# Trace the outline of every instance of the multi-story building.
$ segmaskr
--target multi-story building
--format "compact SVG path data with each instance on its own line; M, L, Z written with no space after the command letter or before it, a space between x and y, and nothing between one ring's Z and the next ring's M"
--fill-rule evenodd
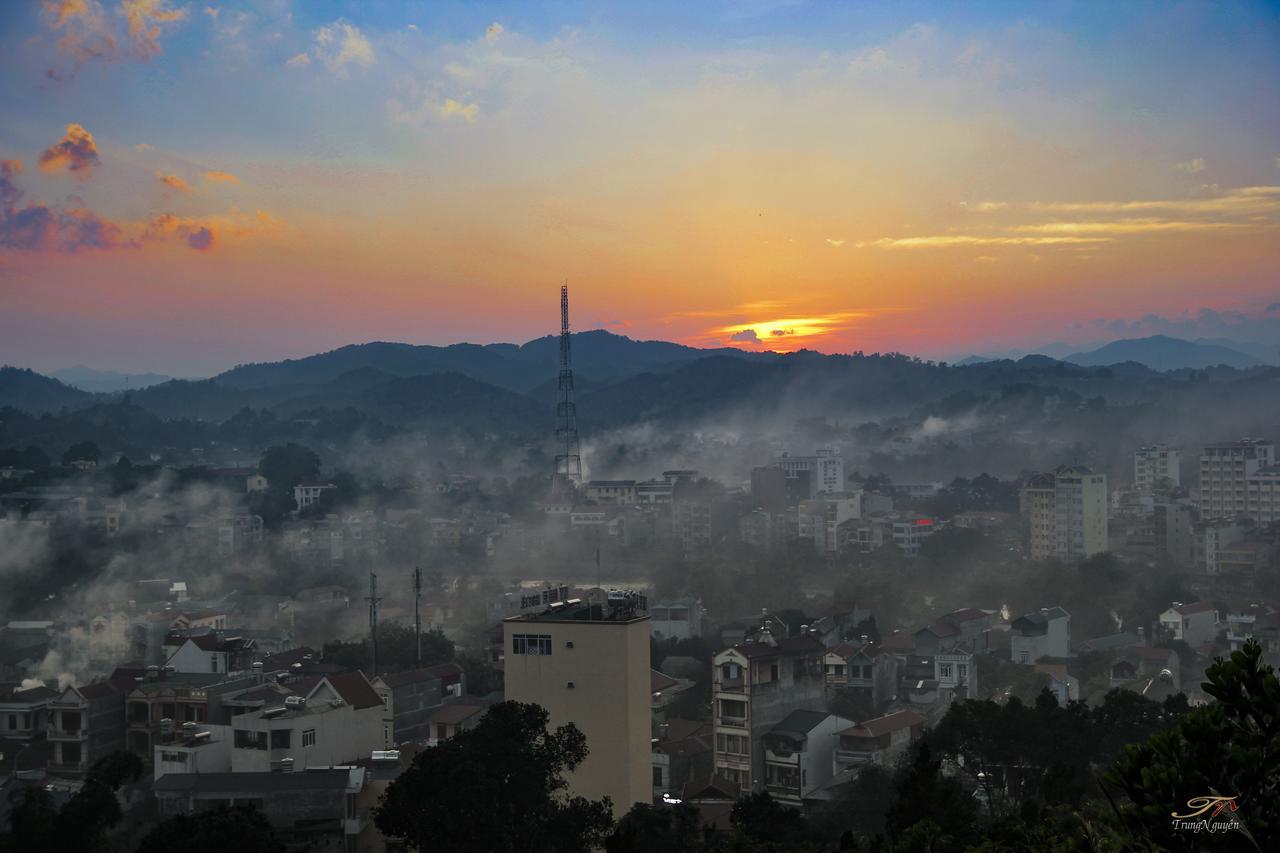
M583 488L583 493L587 499L600 504L621 505L631 505L637 502L636 480L591 480Z
M703 609L700 599L692 596L680 599L653 603L649 605L650 627L652 635L655 639L688 639L702 636Z
M797 532L800 539L812 542L816 553L823 556L833 556L839 549L838 528L843 522L863 517L860 495L838 497L824 496L802 501L797 506Z
M1030 554L1033 559L1081 560L1108 549L1108 496L1106 475L1094 473L1084 466L1061 466L1051 474L1038 474L1029 479L1022 489L1022 510L1029 529Z
M1029 551L1031 558L1038 560L1049 559L1055 556L1057 547L1055 501L1056 495L1054 474L1040 473L1031 476L1024 484L1020 494L1021 511L1027 527Z
M335 483L321 482L304 482L295 485L293 489L294 498L298 511L319 503L324 492L336 488Z
M1280 465L1273 465L1259 469L1246 479L1248 516L1258 524L1267 525L1280 521Z
M172 667L176 673L225 674L249 669L256 650L256 641L240 636L229 636L220 631L197 629L198 633L194 631L175 632L165 639L164 646L170 652L164 667Z
M1236 441L1205 446L1200 457L1199 497L1202 514L1207 517L1231 517L1250 514L1249 479L1276 463L1274 444L1268 440L1246 438Z
M898 675L898 659L865 640L858 643L840 643L826 652L823 659L824 675L828 688L832 690L848 690L866 700L872 708L881 709L895 695Z
M48 708L50 701L58 696L58 692L43 685L23 688L18 684L0 684L0 737L27 739L46 732L48 725Z
M783 470L785 479L793 481L803 479L808 480L808 498L821 493L831 494L845 491L846 487L843 459L837 449L818 449L813 456L794 456L787 454L778 457L775 464Z
M914 711L907 710L872 719L837 732L838 741L833 756L833 771L837 774L856 767L873 764L891 767L894 763L924 731L927 721L926 717Z
M1159 616L1159 625L1161 632L1171 639L1185 642L1193 648L1200 648L1213 642L1216 638L1219 630L1217 612L1212 603L1204 601L1184 604L1177 602Z
M587 759L567 776L572 793L592 799L609 796L617 815L626 812L637 802L652 802L652 786L649 618L644 597L633 593L611 592L598 597L557 602L540 613L512 616L503 621L505 699L536 703L547 710L551 727L573 722L583 733L590 751Z
M853 722L821 710L794 710L763 735L765 790L776 800L789 805L798 806L815 791L830 781L833 774L836 733L851 726Z
M947 694L956 699L975 699L979 696L978 673L972 652L962 648L955 648L945 652L940 652L934 656L935 668L935 679L938 683L939 691Z
M128 692L126 699L125 747L146 760L151 760L155 745L175 732L185 723L201 723L211 720L210 701L212 696L252 686L257 683L253 675L229 676L225 673L177 673L153 666Z
M358 803L368 803L370 799L362 797L371 771L365 767L317 768L307 773L169 773L155 782L154 790L161 818L193 814L226 806L252 804L272 826L275 836L285 849L341 851L385 850L386 844L374 825L369 805L359 808Z
M97 760L121 749L123 745L124 719L123 690L112 681L103 681L80 687L68 686L55 698L49 700L47 740L53 744L53 756L48 766L50 772L57 775L84 776Z
M372 683L384 703L387 734L386 746L428 740L431 736L431 716L449 700L459 698L465 694L465 674L460 666L452 662L438 665L379 676Z
M1030 612L1012 621L1010 628L1010 638L1011 658L1015 663L1032 664L1045 657L1063 659L1070 657L1070 614L1060 607L1052 607Z
M765 780L764 754L762 741L763 735L794 710L814 710L825 708L825 681L822 664L825 647L810 635L777 640L770 631L761 631L757 641L735 645L713 657L713 692L714 772L748 790L761 790Z
M1223 552L1246 538L1250 527L1242 518L1208 518L1193 527L1193 557L1196 568L1204 571L1205 575L1214 576L1221 574Z
M786 473L778 466L754 467L751 472L751 495L754 507L772 515L784 513L787 503Z
M1157 549L1173 560L1176 565L1183 566L1189 565L1195 559L1195 532L1196 512L1193 504L1186 500L1155 504L1153 519L1153 533Z
M1134 456L1134 486L1141 494L1150 494L1159 489L1180 486L1180 454L1177 449L1162 444L1138 448Z
M284 686L276 700L261 710L235 715L230 721L232 731L231 772L297 771L352 763L384 747L384 707L379 695L361 672L353 671L297 681Z

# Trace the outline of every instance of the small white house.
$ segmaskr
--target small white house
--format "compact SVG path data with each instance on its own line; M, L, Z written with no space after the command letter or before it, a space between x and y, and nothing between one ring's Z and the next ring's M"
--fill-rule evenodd
M1190 647L1197 648L1210 644L1216 639L1218 632L1218 619L1216 610L1210 602L1197 602L1188 604L1176 603L1158 617L1161 630L1173 639L1185 641Z
M1014 663L1032 664L1045 657L1063 659L1070 656L1070 614L1061 607L1052 607L1030 612L1012 621L1010 628L1011 657Z

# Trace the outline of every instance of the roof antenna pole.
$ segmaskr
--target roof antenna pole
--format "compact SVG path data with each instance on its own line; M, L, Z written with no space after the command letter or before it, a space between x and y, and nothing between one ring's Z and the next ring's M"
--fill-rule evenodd
M560 300L561 329L560 344L559 401L557 407L558 424L556 434L560 451L556 458L555 474L575 484L580 483L582 474L574 397L574 385L571 354L571 334L569 320L569 302L567 283L561 287Z
M416 651L416 664L419 668L422 663L421 630L420 617L420 605L422 575L420 567L415 567L413 578L414 582L414 616Z
M377 578L376 573L370 571L370 579L369 594L366 599L369 603L369 621L371 645L371 676L376 677L378 673L378 644L377 635L378 613L378 605L381 599L377 596Z

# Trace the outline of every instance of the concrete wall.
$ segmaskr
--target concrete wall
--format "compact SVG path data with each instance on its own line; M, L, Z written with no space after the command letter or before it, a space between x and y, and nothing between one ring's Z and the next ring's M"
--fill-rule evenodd
M539 704L548 711L551 728L572 722L585 734L589 756L568 778L572 793L592 799L610 796L616 816L627 812L634 803L652 801L652 761L650 751L650 696L649 621L646 616L629 621L590 622L524 619L518 617L504 622L505 672L505 699ZM513 654L513 634L550 635L551 654Z

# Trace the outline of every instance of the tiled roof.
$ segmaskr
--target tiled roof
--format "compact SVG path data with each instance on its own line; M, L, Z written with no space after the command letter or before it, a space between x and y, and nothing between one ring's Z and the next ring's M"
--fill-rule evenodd
M786 656L821 653L825 651L825 646L815 638L808 636L801 636L783 639L775 645L761 642L740 644L732 647L749 659L762 658L773 656Z
M78 688L79 693L86 699L94 699L121 695L116 685L107 681L103 681L88 685Z
M650 678L650 693L657 693L666 690L679 684L677 680L655 670L651 669Z
M958 627L946 621L939 621L920 630L921 632L928 631L939 637L946 637L953 636L959 633Z
M314 650L308 647L299 647L272 654L262 658L265 673L288 668L294 663L302 663L306 658L310 657L314 660L317 656Z
M345 701L357 710L370 707L382 705L382 700L363 674L357 671L334 674L326 676L327 680Z
M1212 602L1197 602L1179 605L1171 608L1183 616L1212 611L1215 609Z
M989 615L981 610L974 608L965 608L951 612L942 618L955 622L971 621L985 618Z
M837 734L859 737L878 737L901 729L927 723L926 717L914 711L902 711L866 721L857 726L842 730Z
M793 711L770 729L770 733L801 735L806 735L822 722L829 716L828 712L798 709Z
M309 769L304 772L281 773L263 772L197 773L168 773L155 781L154 790L158 792L227 793L234 795L246 792L305 790L346 790L350 781L350 770L333 770Z
M486 711L488 706L475 704L453 703L442 707L432 713L430 719L433 724L456 725Z
M401 671L402 672L383 674L380 678L385 685L393 689L410 684L420 683L439 679L439 676L424 668Z
M679 718L671 718L664 721L666 735L662 742L676 742L696 735L708 728L708 724L704 722Z
M686 800L707 798L737 800L740 792L740 785L717 775L694 778L685 784L682 794L682 799Z

